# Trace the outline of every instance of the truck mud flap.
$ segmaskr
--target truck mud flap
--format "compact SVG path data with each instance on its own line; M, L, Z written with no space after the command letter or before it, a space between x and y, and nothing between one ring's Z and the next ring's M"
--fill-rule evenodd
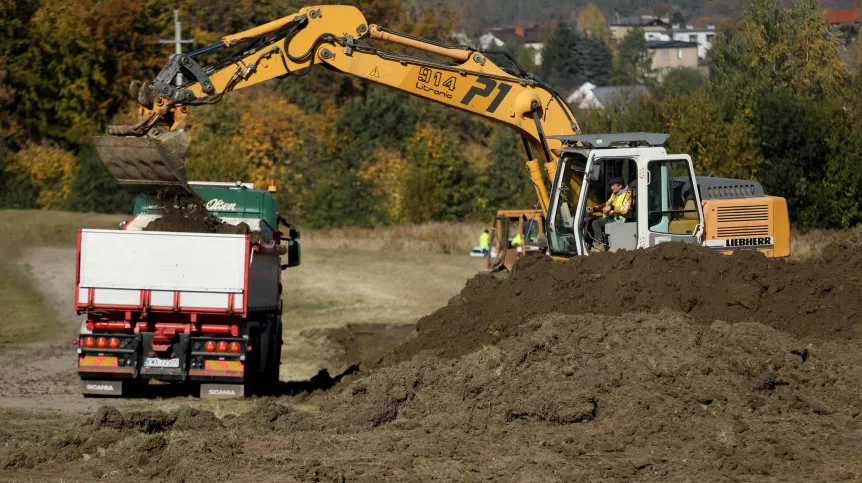
M107 381L93 380L80 380L80 386L83 394L88 395L111 396L119 397L123 395L123 382L116 380Z
M234 398L240 398L244 397L245 386L241 384L222 384L202 383L200 386L200 397L203 398L229 399Z

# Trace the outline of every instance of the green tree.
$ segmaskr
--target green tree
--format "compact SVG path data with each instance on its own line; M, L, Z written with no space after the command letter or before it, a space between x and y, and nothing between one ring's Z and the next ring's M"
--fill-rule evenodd
M553 32L545 44L542 54L542 62L539 73L542 80L551 84L555 83L561 79L570 79L583 80L580 62L576 50L577 44L583 40L584 36L571 28L564 22L557 22Z
M471 211L475 193L472 177L457 137L454 133L434 129L429 123L418 127L406 150L406 158L408 166L404 207L407 221L417 223L432 221L461 221Z
M121 188L117 182L100 160L93 145L88 143L83 148L77 157L74 178L72 182L70 195L65 201L64 210L109 213L126 213L132 210L134 202L134 196L129 192Z
M703 86L705 79L703 75L695 69L685 68L673 69L664 74L662 84L658 90L661 96L665 97L672 94L686 94L699 89Z
M610 85L611 81L611 75L613 55L608 45L599 38L591 37L586 37L576 45L576 54L579 60L582 78L598 86Z
M736 108L743 109L753 103L761 88L776 89L787 88L793 95L822 97L838 95L847 81L847 69L838 56L838 40L830 34L815 0L796 0L791 9L780 8L775 0L754 0L745 17L741 30L737 32L723 32L719 34L713 53L712 81L723 87L728 98L737 102Z
M495 126L489 144L491 163L488 173L488 183L484 195L491 210L509 208L515 209L527 207L536 202L534 191L529 180L529 175L525 165L526 158L521 142L518 137L510 128L503 126Z
M612 69L611 78L613 85L647 84L651 83L652 67L652 60L647 48L643 30L639 27L630 30L617 46Z

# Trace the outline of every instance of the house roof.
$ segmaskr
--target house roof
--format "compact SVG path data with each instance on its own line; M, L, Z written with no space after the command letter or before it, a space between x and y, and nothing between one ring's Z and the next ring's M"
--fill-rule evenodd
M506 44L519 43L537 43L542 42L542 33L540 27L510 27L508 28L500 28L487 31Z
M641 97L650 97L650 90L645 85L628 85L626 86L613 86L597 87L592 90L592 92L598 102L603 106L607 107L617 103L621 103Z
M856 23L860 23L859 13L859 9L845 9L841 10L826 10L826 21L831 25L849 24Z
M710 34L715 34L717 33L715 28L680 28L676 29L672 29L670 33L680 33L699 34L703 33Z
M644 19L640 17L621 17L616 21L609 24L612 26L659 26L670 29L671 25L658 18L648 19Z
M675 48L673 49L686 48L697 48L698 44L695 42L688 42L676 40L670 40L668 41L646 41L646 47L649 49L668 49Z

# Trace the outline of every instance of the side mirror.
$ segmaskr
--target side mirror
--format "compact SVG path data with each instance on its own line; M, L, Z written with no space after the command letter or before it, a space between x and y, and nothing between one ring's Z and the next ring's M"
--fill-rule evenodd
M601 169L600 171L600 166L597 164L593 164L590 169L589 178L591 181L595 181L599 180Z
M118 224L118 228L119 230L123 230L128 223L128 222L124 220Z
M281 270L284 270L288 268L299 266L301 262L301 257L300 242L297 240L289 240L287 249L288 263L280 266Z
M289 228L291 227L291 224L286 219L281 216L278 216L277 221L277 223Z

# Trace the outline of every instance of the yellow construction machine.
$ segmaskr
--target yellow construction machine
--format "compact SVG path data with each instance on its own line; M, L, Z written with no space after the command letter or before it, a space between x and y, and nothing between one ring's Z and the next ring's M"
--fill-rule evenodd
M529 209L498 210L490 236L493 249L488 253L488 268L493 270L502 269L510 271L519 258L529 253L544 250L543 244L539 242L545 237L545 214L537 207Z
M185 130L189 107L214 103L227 93L271 79L302 75L316 64L508 125L521 135L527 158L526 167L546 220L545 233L536 240L557 259L587 254L592 243L586 226L589 208L608 196L608 180L623 176L636 194L631 218L607 225L608 239L602 240L611 250L642 248L666 241L698 242L723 252L756 248L772 258L789 255L789 224L784 199L766 196L757 182L695 176L689 155L667 153L663 147L666 135L643 133L584 135L568 106L555 90L522 69L510 56L511 69L498 66L483 51L471 46L441 44L369 24L357 7L339 5L304 7L299 12L224 38L219 42L187 54L174 54L153 81L132 82L129 93L140 103L139 121L131 126L112 126L94 142L104 163L123 185L151 191L164 188L187 189L184 157L190 139ZM426 54L417 56L379 48L388 42ZM200 65L196 58L221 52L225 54L209 65ZM178 75L187 82L176 86ZM534 152L541 152L542 165Z

